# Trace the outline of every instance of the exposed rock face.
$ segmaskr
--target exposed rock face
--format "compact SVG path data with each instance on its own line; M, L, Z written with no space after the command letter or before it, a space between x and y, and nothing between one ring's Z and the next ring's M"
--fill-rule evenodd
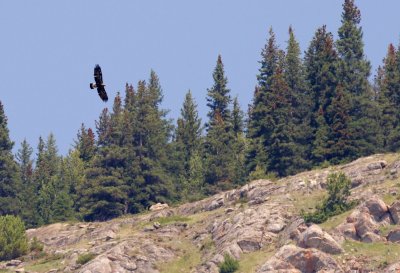
M148 209L151 211L155 211L162 210L170 207L168 206L170 205L166 204L158 203L153 205Z
M391 169L400 169L400 163L388 166L380 155L359 159L349 164L328 169L310 171L275 181L260 179L247 184L241 188L219 193L206 199L177 207L170 207L166 204L157 204L147 213L129 216L102 223L55 224L26 231L29 238L37 237L45 246L45 250L49 255L53 254L63 258L58 272L102 273L115 272L156 273L170 262L185 259L185 255L195 254L201 257L196 265L184 272L190 273L219 273L218 265L223 262L225 252L237 259L242 259L244 254L249 258L254 251L258 257L265 252L269 255L260 260L256 268L257 272L295 273L306 272L344 272L348 273L363 272L370 257L362 258L348 251L344 253L340 243L346 238L365 242L388 241L396 243L400 241L400 230L395 228L386 238L378 233L383 226L400 222L400 202L396 202L389 207L380 199L373 196L372 192L388 194L391 189L376 191L367 191L368 187L378 185L384 178L393 177ZM331 170L344 172L351 178L354 196L362 202L336 230L325 232L317 225L307 226L299 215L298 204L303 205L303 199L313 198L326 187L326 179ZM158 218L173 216L187 216L189 221L165 223ZM93 253L96 257L85 265L80 265L76 262L81 254ZM395 272L400 266L393 265L377 272ZM21 269L25 264L25 260L22 264L12 270ZM0 268L6 267L5 263L0 263Z
M379 235L379 228L388 225L392 223L392 222L388 206L380 199L375 196L373 196L360 205L347 217L346 222L340 225L337 229L341 234L348 238L368 243L383 241L387 239Z
M396 201L391 205L389 209L390 213L391 216L395 224L400 224L400 201Z
M329 234L325 232L317 225L312 225L305 231L301 234L300 239L299 246L306 248L315 248L329 254L338 254L343 252L342 248Z
M262 266L258 273L265 273L280 272L277 270L292 270L288 272L314 273L315 272L343 272L343 271L337 262L332 258L328 255L318 250L314 249L305 249L292 245L286 245L279 250L273 257Z

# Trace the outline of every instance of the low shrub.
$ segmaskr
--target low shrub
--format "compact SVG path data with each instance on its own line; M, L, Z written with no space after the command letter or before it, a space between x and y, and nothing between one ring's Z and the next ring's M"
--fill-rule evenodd
M343 173L331 173L327 179L327 183L328 197L324 200L322 204L317 205L314 212L308 213L301 211L302 216L306 222L320 223L324 222L329 218L336 215L340 214L351 209L356 205L356 201L349 202L348 197L350 196L351 180Z
M236 259L232 258L229 254L225 254L224 256L224 260L219 266L219 272L222 273L232 273L238 270L239 268L239 263Z
M87 263L93 259L94 259L96 255L92 253L85 253L87 254L82 254L78 256L77 263L78 264L82 265Z
M8 260L16 258L21 256L27 253L28 247L28 241L25 232L25 227L23 221L18 217L10 215L0 216L0 260Z

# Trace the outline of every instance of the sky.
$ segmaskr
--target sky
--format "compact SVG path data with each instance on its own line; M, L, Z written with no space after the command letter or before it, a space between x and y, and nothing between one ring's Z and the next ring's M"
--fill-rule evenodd
M125 83L132 83L135 87L139 80L148 80L152 68L159 76L164 96L162 107L170 110L168 117L175 120L179 116L185 93L190 89L198 105L199 114L205 122L207 112L206 99L207 89L213 85L212 75L218 55L221 54L232 96L238 96L242 109L246 111L252 97L261 58L260 53L268 38L268 28L273 27L279 46L284 49L288 38L288 28L291 24L302 50L306 50L317 28L323 25L337 37L337 31L341 24L342 0L203 0L199 1L177 0L121 0L117 1L95 0L66 0L62 1L46 0L27 1L17 0L0 0L0 100L3 104L7 116L11 139L15 142L14 153L25 138L32 147L36 148L39 136L46 138L52 132L55 136L60 154L66 155L73 144L81 124L94 128L101 111L105 107L111 108L113 99L118 92L124 93ZM399 45L400 21L398 15L400 0L373 1L355 0L361 11L366 55L371 62L373 75L383 60L390 42ZM96 64L100 64L110 101L106 104L102 102L95 91L89 89L89 83L93 81L93 69Z

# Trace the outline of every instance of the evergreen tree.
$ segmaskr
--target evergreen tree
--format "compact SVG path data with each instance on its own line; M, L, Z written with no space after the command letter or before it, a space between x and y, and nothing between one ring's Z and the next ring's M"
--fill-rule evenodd
M267 163L267 168L268 172L276 174L280 176L286 176L295 172L295 151L296 145L294 142L294 125L292 115L293 111L289 89L284 77L284 54L281 50L279 53L279 57L275 72L271 78L271 84L267 92L268 99L266 105L268 112L270 123L270 130L264 135L265 143L264 143L268 158Z
M229 106L231 102L230 91L227 87L227 78L225 77L224 66L222 60L221 55L219 55L217 60L217 64L214 70L213 74L214 84L212 88L208 89L207 94L207 105L210 109L207 115L210 121L211 122L213 121L216 115L218 115L226 122L230 121L231 114L230 111ZM209 130L209 127L213 127L213 123L207 123L207 130Z
M253 101L249 111L248 131L247 136L249 139L249 145L246 157L246 168L248 173L254 172L257 169L259 173L263 173L266 174L268 170L268 155L266 150L268 138L273 128L273 122L267 104L271 101L270 97L271 93L270 93L272 78L276 71L278 64L279 50L276 44L275 35L271 27L269 33L269 38L261 53L262 60L260 61L261 67L257 76L258 84L255 89L254 94Z
M5 215L10 214L17 215L20 211L20 204L19 195L21 188L21 182L18 170L18 166L14 160L14 157L12 153L12 149L14 144L9 137L9 133L7 121L7 118L4 111L3 105L0 101L0 215Z
M88 167L86 163L79 154L79 150L71 150L65 158L63 159L61 169L62 178L62 182L65 187L63 190L67 193L70 200L66 200L68 204L72 204L73 212L69 211L69 207L67 205L66 217L71 217L77 215L81 206L81 200L82 196L81 193L83 188L86 181L85 171Z
M180 191L185 198L189 198L190 195L199 195L200 187L203 181L199 181L198 174L196 168L200 166L198 161L202 159L199 156L200 152L201 136L202 127L201 126L201 120L198 116L197 105L193 98L190 89L185 96L185 100L181 109L181 115L177 121L177 126L175 134L174 148L175 152L172 160L174 161L174 168L170 171L178 176L175 178L180 181L177 186L177 190ZM193 175L196 177L191 177Z
M16 157L19 167L20 177L21 175L22 188L20 193L22 206L21 217L24 221L26 226L29 228L36 226L38 222L36 210L35 206L31 205L36 203L36 190L35 185L33 179L33 161L31 157L33 152L32 148L26 140L24 139L19 150L17 151Z
M227 87L227 79L225 76L224 68L221 57L219 54L213 74L214 83L212 88L208 89L207 106L211 109L208 113L209 121L207 124L207 135L205 139L204 155L205 157L205 167L206 171L205 178L206 182L213 186L209 187L210 192L213 192L219 189L230 187L232 182L229 172L227 171L233 163L232 156L234 136L232 125L232 119L231 112L229 108L231 102L230 91Z
M350 107L349 94L345 93L341 85L338 85L331 105L327 108L329 119L331 122L331 131L330 138L328 141L330 151L328 159L331 162L336 163L340 163L344 159L350 158L354 153L354 146L352 145L351 132L349 127L350 121Z
M94 133L93 132L91 128L87 129L86 129L84 124L82 123L81 127L77 135L77 139L75 142L75 149L79 151L79 154L81 158L84 162L89 162L94 156L96 152L95 139Z
M167 111L159 108L163 97L159 79L155 72L151 70L149 82L146 86L144 81L139 82L136 101L137 105L136 110L136 115L137 125L134 130L133 143L134 141L135 156L132 169L132 178L130 198L130 211L135 212L147 207L156 202L166 202L174 199L170 177L166 170L169 163L167 153L168 141L170 140L172 128L171 121L166 118Z
M360 11L353 0L345 0L343 5L342 24L338 32L339 39L336 43L339 57L338 64L338 78L343 88L345 93L349 94L350 106L350 123L349 128L351 129L352 149L355 152L348 158L350 159L370 154L376 151L379 145L377 135L379 129L378 126L376 113L378 113L377 105L372 100L373 92L368 80L370 74L371 66L364 53L363 33L360 25L361 19L361 15Z
M313 137L310 123L311 121L311 114L310 109L312 105L311 97L305 78L305 69L300 54L301 54L299 44L296 39L292 27L289 27L289 40L287 46L287 51L285 61L285 70L284 72L285 80L288 86L289 98L292 107L291 120L293 123L293 133L291 136L295 144L294 149L293 170L295 173L310 167L311 149L310 141Z
M236 137L237 137L243 133L244 131L244 114L240 107L238 100L238 97L235 97L233 101L232 119L233 131Z
M125 170L128 166L127 161L127 157L120 144L122 134L121 130L122 126L121 121L121 117L122 113L120 96L117 93L113 106L113 111L110 115L106 109L102 111L99 120L96 125L99 136L99 142L98 153L94 158L91 167L86 170L86 179L81 187L82 195L79 202L81 206L80 209L84 219L90 221L98 220L102 221L117 217L127 212L128 196L127 192L128 188L125 182Z
M60 200L65 193L64 186L61 180L61 175L60 175L62 159L58 154L58 150L55 138L53 134L50 134L45 143L40 137L39 141L37 161L34 176L35 174L35 186L37 193L37 204L38 224L46 224L61 220L67 220L63 217L61 209L54 209L60 206ZM73 205L69 203L62 203L65 205L66 209Z
M398 111L400 104L400 73L398 55L394 46L390 43L387 54L384 60L384 65L380 73L378 81L379 91L378 101L380 108L380 121L381 135L383 143L383 150L394 152L398 150L400 146L400 125L399 121L400 115Z
M184 158L185 171L189 171L189 162L192 155L199 150L200 146L201 129L201 120L198 116L197 105L193 99L190 89L186 94L181 113L181 117L178 119L176 135L176 141L182 145L181 149L184 153L183 160Z
M306 79L310 85L311 95L313 99L314 103L312 107L314 113L311 122L312 127L315 133L313 143L312 154L315 164L320 164L329 159L330 150L328 140L332 138L332 133L331 129L332 121L329 117L328 113L328 109L331 105L333 100L338 82L337 75L337 62L338 60L337 53L334 47L333 38L332 34L326 30L326 25L317 30L305 55L306 75Z
M241 184L245 181L246 175L245 160L247 143L244 132L244 114L240 107L238 100L238 97L235 97L233 101L232 118L232 126L234 137L232 146L233 152L233 161L230 167L229 172L231 175L231 180L236 184Z

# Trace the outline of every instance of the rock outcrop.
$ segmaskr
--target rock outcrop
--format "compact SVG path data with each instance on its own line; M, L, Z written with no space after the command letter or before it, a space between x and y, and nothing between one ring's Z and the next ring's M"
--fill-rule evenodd
M383 183L397 177L400 161L387 162L383 154L359 159L346 165L319 170L313 170L275 181L261 179L253 181L237 189L219 193L206 199L176 207L170 207L166 204L157 204L151 207L149 212L138 215L132 215L106 222L86 223L58 223L35 229L27 230L27 234L30 239L35 237L44 244L45 255L59 261L54 272L105 273L119 272L150 273L158 273L176 262L183 266L189 261L194 262L181 272L200 273L217 273L226 253L240 261L243 257L257 257L258 264L253 267L255 272L297 273L302 272L344 272L348 273L363 272L397 272L400 266L396 264L388 265L382 261L379 268L366 257L359 255L356 250L350 250L343 245L344 239L357 240L359 244L381 243L390 244L400 243L400 221L400 200L388 206L381 197L390 194L393 199L395 186L378 187ZM300 208L308 209L313 207L319 202L326 185L326 177L333 171L343 171L352 181L352 198L361 202L340 225L330 228L322 228L318 225L307 226L300 216ZM27 258L21 264L10 266L0 262L0 269L24 270L32 264ZM77 262L79 258L90 253L94 258L82 265Z
M288 271L281 271L284 272L312 273L317 272L336 272L338 273L343 271L337 262L333 258L326 254L316 249L305 249L292 245L286 245L279 250L275 255L262 266L258 273L265 273L282 272L278 270L290 270Z

